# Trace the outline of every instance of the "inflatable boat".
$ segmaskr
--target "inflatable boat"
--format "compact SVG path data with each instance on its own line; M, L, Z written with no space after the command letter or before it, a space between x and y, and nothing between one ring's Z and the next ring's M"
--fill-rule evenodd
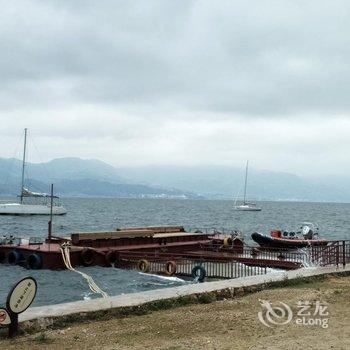
M307 223L302 226L300 232L290 232L278 230L271 230L270 236L260 233L256 232L251 235L252 239L262 247L268 247L288 249L294 249L308 247L312 246L327 245L328 241L324 239L320 239L318 236L318 229L312 223Z

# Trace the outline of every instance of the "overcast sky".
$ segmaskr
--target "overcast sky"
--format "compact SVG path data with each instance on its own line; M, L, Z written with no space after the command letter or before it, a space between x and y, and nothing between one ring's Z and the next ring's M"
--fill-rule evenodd
M21 156L19 143L24 127L28 127L34 141L29 154L31 161L49 160L58 157L74 156L100 159L117 166L160 164L177 164L181 165L214 164L240 166L249 158L253 167L307 174L349 173L350 167L350 2L333 0L207 1L143 1L67 1L30 1L0 1L0 157Z

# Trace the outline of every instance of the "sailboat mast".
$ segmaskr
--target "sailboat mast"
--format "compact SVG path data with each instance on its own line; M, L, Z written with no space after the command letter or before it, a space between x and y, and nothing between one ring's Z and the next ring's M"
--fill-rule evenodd
M26 156L27 138L27 128L25 128L24 131L24 145L23 154L22 171L21 188L20 196L21 200L21 205L23 202L23 192L24 184L25 168Z
M244 195L244 203L243 203L245 206L246 202L246 198L247 186L248 170L249 161L247 161L246 166L245 180Z
M48 226L48 242L50 243L52 239L52 229L53 211L53 184L51 184L51 188L50 203L50 220Z

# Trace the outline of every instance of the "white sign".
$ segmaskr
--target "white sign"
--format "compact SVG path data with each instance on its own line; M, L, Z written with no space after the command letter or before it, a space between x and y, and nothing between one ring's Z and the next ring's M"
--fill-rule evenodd
M8 325L12 322L11 321L10 317L6 309L2 308L0 308L0 325Z
M34 299L36 295L37 288L37 284L34 278L30 277L27 277L18 282L14 287L10 293L7 302L7 307L12 313L19 314L23 312L30 306Z

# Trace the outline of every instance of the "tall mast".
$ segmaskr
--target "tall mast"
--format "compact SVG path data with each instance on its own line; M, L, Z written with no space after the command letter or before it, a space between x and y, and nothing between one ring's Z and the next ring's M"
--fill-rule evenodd
M247 159L246 167L245 180L244 195L244 203L243 203L245 206L246 202L246 196L247 186L248 170L249 161Z
M53 211L53 184L51 184L51 188L50 203L50 220L48 226L48 242L50 243L52 239L52 229Z
M21 189L20 195L21 201L21 205L23 202L23 192L24 184L25 168L26 156L27 138L27 128L25 128L24 131L24 146L23 155L22 172Z

